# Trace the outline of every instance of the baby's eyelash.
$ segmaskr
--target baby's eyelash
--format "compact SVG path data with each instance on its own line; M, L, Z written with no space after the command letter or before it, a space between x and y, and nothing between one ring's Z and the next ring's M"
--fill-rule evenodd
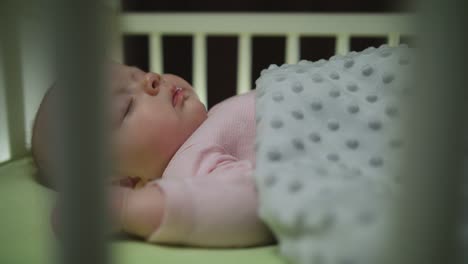
M124 118L130 113L133 107L133 104L134 100L132 96L130 100L130 101L124 114Z

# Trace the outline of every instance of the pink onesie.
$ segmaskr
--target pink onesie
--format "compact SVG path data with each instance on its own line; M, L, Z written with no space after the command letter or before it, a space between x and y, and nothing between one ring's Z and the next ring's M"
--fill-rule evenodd
M271 233L257 216L258 203L253 174L255 166L255 154L254 150L255 134L255 91L248 93L230 98L214 106L208 113L208 118L188 139L179 149L170 161L161 178L149 184L159 184L165 194L166 202L163 220L161 226L148 238L150 242L204 246L250 246L271 243L274 239Z

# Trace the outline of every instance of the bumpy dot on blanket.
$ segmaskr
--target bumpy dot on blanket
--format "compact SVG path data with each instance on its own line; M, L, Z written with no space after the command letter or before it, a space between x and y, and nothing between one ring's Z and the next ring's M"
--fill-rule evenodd
M361 52L352 52L345 56L334 56L329 61L323 60L312 62L303 60L297 64L277 66L273 65L262 71L261 76L256 82L257 95L256 108L257 132L256 147L257 163L255 175L260 199L260 216L271 228L278 237L280 253L294 263L345 264L374 263L375 254L383 251L383 242L389 231L389 219L394 198L398 195L400 180L400 159L405 146L401 128L406 119L404 100L412 94L408 92L411 61L411 50L405 46L393 48L384 45L378 48L371 47Z

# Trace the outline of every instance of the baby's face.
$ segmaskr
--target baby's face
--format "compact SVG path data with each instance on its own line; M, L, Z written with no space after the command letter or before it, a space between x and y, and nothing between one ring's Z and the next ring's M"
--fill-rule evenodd
M176 75L166 74L147 73L137 68L113 63L110 68L110 78L113 133L112 138L113 152L117 177L138 177L145 180L159 178L172 157L179 148L207 117L206 109L189 83Z

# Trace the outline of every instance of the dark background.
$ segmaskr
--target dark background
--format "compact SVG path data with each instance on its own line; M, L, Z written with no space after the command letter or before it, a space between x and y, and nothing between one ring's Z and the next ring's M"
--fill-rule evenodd
M404 12L411 3L410 0L360 0L356 1L346 0L324 0L320 1L306 0L235 0L231 1L215 0L182 1L130 0L122 0L122 8L124 12L302 12L351 13L355 12L364 13L385 13ZM207 65L208 105L209 109L215 104L235 94L236 88L237 56L237 38L230 36L207 36ZM164 72L177 74L192 83L192 36L163 36ZM254 82L259 75L260 71L272 63L280 65L284 62L285 38L281 37L254 36L252 42L252 85L250 89L254 89ZM148 70L148 38L144 36L124 36L124 60L126 64L134 65L146 71ZM301 37L301 59L316 60L332 56L334 52L335 39L327 37ZM361 38L355 37L350 40L351 50L360 51L369 46L378 46L386 42L386 36L374 38ZM403 37L401 42L408 43L408 38Z

